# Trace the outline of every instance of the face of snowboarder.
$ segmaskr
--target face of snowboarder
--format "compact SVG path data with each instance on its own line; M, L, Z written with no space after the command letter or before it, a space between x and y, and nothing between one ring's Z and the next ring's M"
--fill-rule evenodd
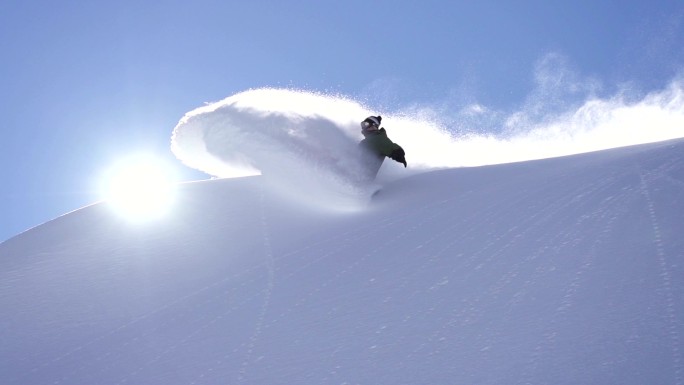
M378 126L373 123L366 120L360 123L363 131L373 131L378 129Z

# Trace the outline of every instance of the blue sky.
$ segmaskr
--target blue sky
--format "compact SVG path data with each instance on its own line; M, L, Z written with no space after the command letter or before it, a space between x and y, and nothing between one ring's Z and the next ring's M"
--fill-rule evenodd
M497 110L515 110L535 91L534 71L551 52L580 79L592 79L592 92L612 95L627 86L636 94L665 88L684 68L684 4L680 1L579 1L556 3L544 1L489 1L467 2L427 1L200 1L154 1L85 2L11 1L0 4L0 67L2 147L0 153L0 179L4 182L0 198L0 240L99 199L98 179L111 164L124 155L140 151L154 153L176 164L183 180L201 179L204 175L179 165L168 149L172 129L185 112L252 87L292 87L345 94L384 109L398 109L406 105L439 103L457 107L475 102Z

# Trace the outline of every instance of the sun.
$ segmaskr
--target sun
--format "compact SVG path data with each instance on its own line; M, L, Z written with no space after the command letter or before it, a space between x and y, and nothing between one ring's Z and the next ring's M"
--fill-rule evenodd
M105 200L110 204L117 214L134 221L143 221L157 219L165 215L170 209L174 201L175 179L172 168L156 157L149 155L137 155L122 160L110 168L105 176L104 189Z

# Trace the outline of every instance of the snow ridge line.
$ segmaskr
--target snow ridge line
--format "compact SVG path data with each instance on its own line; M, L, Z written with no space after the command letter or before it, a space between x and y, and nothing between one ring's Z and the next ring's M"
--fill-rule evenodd
M680 346L681 340L678 330L678 323L672 286L672 279L668 267L667 259L665 253L660 227L655 207L649 188L644 171L640 167L639 172L641 191L646 203L649 216L653 230L653 240L660 270L660 275L662 279L663 294L666 304L665 311L668 324L668 332L670 337L674 370L674 385L684 385L684 374L682 354Z

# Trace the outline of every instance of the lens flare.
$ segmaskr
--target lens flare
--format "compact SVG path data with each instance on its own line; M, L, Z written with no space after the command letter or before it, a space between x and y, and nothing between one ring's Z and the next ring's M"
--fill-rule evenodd
M145 155L129 158L114 165L106 174L104 192L105 199L109 203L116 213L130 220L137 221L144 221L158 219L168 212L174 201L174 175L170 167L154 157Z

